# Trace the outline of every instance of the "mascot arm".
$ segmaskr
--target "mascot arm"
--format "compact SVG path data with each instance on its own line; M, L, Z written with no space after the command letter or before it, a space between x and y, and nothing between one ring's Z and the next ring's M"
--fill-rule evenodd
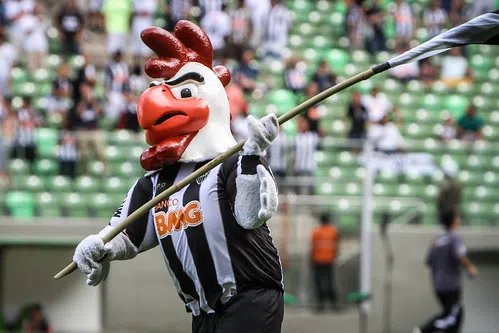
M104 244L101 238L124 219L138 208L151 199L152 195L152 181L147 177L143 177L136 182L129 191L125 199L111 219L109 225L95 235L91 235L80 242L76 249L72 260L77 264L80 270L87 274L87 285L96 286L107 278L109 272L111 260L125 260L134 258L140 252L145 251L154 247L158 244L155 235L154 227L151 214L149 213L141 217L133 223L125 230L109 242Z
M238 224L246 229L254 229L259 227L272 217L277 210L278 200L278 196L277 185L269 167L262 157L265 153L265 151L278 134L279 128L277 119L274 114L270 114L259 121L251 116L248 117L249 137L244 146L242 155L239 156L231 174L232 182L228 182L236 186L227 186L234 215Z

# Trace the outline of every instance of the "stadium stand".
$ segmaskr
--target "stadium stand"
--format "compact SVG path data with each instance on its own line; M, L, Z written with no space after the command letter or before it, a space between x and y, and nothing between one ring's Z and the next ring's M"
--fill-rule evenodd
M360 218L361 178L364 172L344 135L349 125L344 116L353 91L357 90L366 95L376 86L396 105L403 120L400 130L407 143L406 152L430 153L438 163L447 156L451 156L460 166L459 179L464 186L463 215L474 217L465 222L474 225L497 225L499 216L498 194L495 189L499 175L499 101L495 95L499 88L499 48L483 46L469 46L467 52L474 79L474 83L463 83L451 88L439 82L426 85L419 79L402 83L385 73L328 99L319 107L323 134L321 147L316 156L318 164L315 173L315 194L332 197L333 210L341 213L340 227L355 229ZM0 182L1 213L15 217L24 218L36 216L109 217L119 205L132 182L143 173L138 163L138 158L145 147L140 133L116 128L116 122L102 117L98 125L105 130L105 164L92 155L87 164L74 180L66 176L58 175L57 148L63 119L60 114L46 112L53 81L59 67L64 60L61 54L62 47L56 27L52 26L47 31L49 50L46 69L29 72L22 62L17 62L10 74L12 92L11 107L15 111L22 107L22 97L31 97L33 108L43 115L43 126L36 130L37 159L32 165L20 158L12 158L7 162L10 182ZM349 41L345 33L347 8L343 1L324 1L289 0L288 7L294 12L294 21L289 36L289 55L299 56L308 79L314 74L320 60L325 59L340 81L372 65L390 58L393 54L383 50L374 56L363 50L348 51ZM422 203L423 211L420 223L429 224L436 223L434 201L443 177L440 171L431 176L399 175L380 172L376 177L374 195L380 199L375 206L375 213L387 211L398 214L414 206L414 202ZM280 62L255 60L254 65L261 71L258 80L270 82L271 89L262 93L246 93L250 113L260 118L268 112L283 113L298 104L303 98L285 89L283 81L284 66ZM469 103L473 102L484 119L483 140L468 144L455 139L442 143L439 138L443 120L451 114L456 118L463 114ZM95 94L101 101L106 93L102 66L98 66ZM83 55L74 55L67 58L73 77L85 62ZM392 19L386 19L384 30L389 46L394 44L395 33ZM416 16L420 18L428 2L411 0ZM420 26L417 30L415 42L425 41L427 30ZM292 123L285 126L285 134L291 137L295 135L296 125ZM166 20L159 11L154 20L156 25L166 26ZM381 4L384 10L390 10L391 1L383 0ZM66 96L69 105L73 101Z

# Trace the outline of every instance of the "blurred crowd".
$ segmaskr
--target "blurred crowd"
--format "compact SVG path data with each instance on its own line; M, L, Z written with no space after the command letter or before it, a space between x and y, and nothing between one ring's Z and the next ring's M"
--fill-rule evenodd
M33 161L37 158L35 129L46 125L48 117L60 115L60 136L57 154L62 174L75 177L77 160L85 162L92 153L105 164L102 118L113 128L140 131L136 116L137 100L149 82L142 69L144 61L153 54L140 40L140 32L146 27L159 24L171 30L180 19L197 21L210 37L215 53L215 62L227 66L232 74L232 81L227 87L230 104L234 136L240 141L247 136L248 98L259 98L274 85L262 73L261 64L281 61L285 63L283 82L285 88L294 93L300 101L307 99L335 84L338 78L325 60L320 61L314 74L310 76L304 71L303 60L289 52L288 41L294 17L284 0L236 0L228 2L221 0L99 0L87 1L65 0L47 7L48 2L32 0L2 0L0 4L0 118L3 127L0 148L0 172L5 172L8 155ZM450 27L491 9L491 1L477 0L467 7L462 0L432 0L420 20L414 13L411 4L403 0L397 0L383 9L379 1L345 0L346 12L344 28L350 50L364 49L374 56L382 51L404 52L411 47L418 27L425 27L430 38ZM371 93L362 96L356 91L345 114L351 125L346 135L353 140L372 139L378 149L388 151L403 150L403 139L397 127L403 120L392 102L375 87ZM311 176L316 168L314 154L323 135L318 108L312 105L297 121L296 134L290 137L282 134L269 150L270 163L278 176ZM429 85L438 80L449 86L474 80L468 63L466 49L456 48L443 57L438 67L431 59L401 66L389 71L392 77L403 82L416 79ZM34 100L26 95L16 107L11 80L13 67L23 66L31 73L46 69L50 41L47 31L56 28L62 62L57 69L43 107L34 107ZM441 136L443 141L458 137L468 140L478 139L483 122L471 104L462 119L446 119ZM104 37L103 66L91 61L87 51L89 35L99 35ZM393 20L393 38L387 38L387 20ZM72 66L69 61L78 55L83 60L78 67Z

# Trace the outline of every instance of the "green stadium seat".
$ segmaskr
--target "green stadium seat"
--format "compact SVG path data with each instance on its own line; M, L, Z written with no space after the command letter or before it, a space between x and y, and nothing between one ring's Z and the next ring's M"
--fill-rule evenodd
M338 165L345 168L354 167L358 165L358 163L355 155L349 152L345 151L338 153L336 160L337 165Z
M432 184L425 186L424 192L426 199L430 200L431 199L435 199L437 196L439 191L438 187Z
M109 193L125 193L128 191L129 187L127 183L120 178L116 177L108 177L103 181L102 186L101 188L102 192Z
M478 170L483 169L485 165L485 161L484 157L477 155L469 155L466 161L466 168L470 169L471 170Z
M425 93L425 89L424 85L421 81L415 80L411 80L406 84L407 93L411 94L413 97L422 95Z
M277 110L277 114L280 115L288 111L295 106L297 102L295 94L290 91L286 89L277 89L269 92L267 98L269 103L275 105Z
M120 163L119 169L117 171L116 175L120 177L127 178L133 177L131 178L137 177L140 175L144 174L144 171L140 166L138 161L134 163L130 162L126 162Z
M356 50L352 52L351 58L352 62L358 66L362 66L366 67L369 66L370 62L370 58L369 54L365 51L361 50Z
M333 165L335 158L335 157L334 153L322 151L319 151L315 153L315 160L319 166L327 166L329 167Z
M491 59L487 57L480 54L476 54L471 57L471 58L469 63L471 68L475 71L482 72L487 71L491 68L492 63Z
M62 57L56 54L52 54L48 56L47 61L48 66L50 70L54 71L58 70L59 67L62 63Z
M140 159L140 157L146 148L145 146L135 146L131 149L129 149L130 153L127 156L127 160L132 162L133 163L137 163Z
M377 179L379 182L384 183L389 183L387 184L394 183L398 183L399 179L399 175L391 171L387 170L381 170L378 174Z
M45 185L41 178L38 176L34 175L30 175L30 176L22 178L20 183L19 185L22 190L30 192L40 192L45 191Z
M119 146L125 146L129 148L130 147L136 144L136 136L133 132L126 130L118 130L113 132L112 132L108 138L108 144Z
M324 56L329 65L333 71L339 73L343 73L343 71L345 67L350 61L349 55L346 51L339 49L332 49L327 52L326 52Z
M35 214L35 204L33 194L28 192L16 191L11 191L7 193L6 200L6 205L9 211L11 216L17 218L32 218Z
M37 145L37 150L41 157L51 157L55 156L55 148L58 143L59 139L58 130L51 128L37 128L35 134Z
M472 84L466 82L462 82L458 84L455 89L457 94L461 96L467 96L469 97L473 92L473 88Z
M28 73L24 68L20 67L15 67L11 69L10 74L11 83L14 85L23 84L21 83L27 82L28 78Z
M75 190L81 193L88 193L97 192L98 186L99 186L99 182L94 178L89 176L80 176L75 180L74 187Z
M113 200L108 194L104 193L96 193L91 196L89 203L89 207L92 212L92 215L98 218L110 218L113 214L117 206Z
M458 178L460 182L464 185L466 185L481 184L483 179L483 174L478 172L472 172L468 170L461 170L458 175Z
M60 175L56 175L58 176L48 178L46 185L47 189L52 193L55 194L71 192L72 190L72 182L69 177Z
M317 10L318 10L323 13L328 13L333 11L334 9L334 8L331 2L327 0L318 0L316 4Z
M441 81L435 81L431 86L431 92L438 95L446 95L448 94L450 90L448 86Z
M442 108L442 103L441 99L437 96L433 94L428 94L426 95L425 95L421 102L422 102L420 106L421 107L430 111L440 111Z
M107 162L118 162L126 160L128 155L130 154L130 150L125 147L120 147L112 145L108 145L105 149L104 151L105 157Z
M89 161L87 164L87 169L89 174L94 177L102 177L105 170L105 166L103 162L101 161Z
M59 169L58 163L54 160L48 159L40 159L35 162L34 167L34 172L39 175L54 175L58 173Z
M316 49L316 48L311 47L306 49L305 49L302 55L302 56L307 63L312 65L312 67L316 67L316 66L321 59L322 59L323 55L320 51L320 49Z
M17 158L10 160L8 165L9 173L12 175L25 175L29 173L29 166L27 162L21 159Z
M460 95L451 95L445 98L445 108L449 110L455 118L459 117L463 114L469 103L469 99L465 97Z
M37 193L36 197L37 215L44 217L54 217L61 216L61 209L57 200L51 193L47 192Z
M336 13L332 13L329 17L329 23L332 27L334 32L337 34L343 34L344 30L344 22L345 18L342 14L335 12Z
M61 201L61 205L65 211L65 215L71 217L88 217L88 212L87 207L84 199L80 193L73 192L63 196ZM91 198L93 196L88 196Z

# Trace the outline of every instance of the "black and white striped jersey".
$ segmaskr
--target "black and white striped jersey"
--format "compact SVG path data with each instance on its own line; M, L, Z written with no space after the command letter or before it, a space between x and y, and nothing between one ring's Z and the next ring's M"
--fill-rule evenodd
M236 182L237 175L256 174L256 165L261 164L268 168L267 163L257 156L240 156L236 155L226 161L178 192L158 204L124 231L141 252L160 244L169 271L179 295L186 305L187 309L195 315L216 312L224 303L238 292L252 288L267 288L283 290L281 265L278 253L266 224L256 229L249 230L242 227L237 223L234 213L234 204L237 191ZM110 225L115 225L152 198L172 185L181 180L206 163L177 163L141 177L129 191L125 200L110 221Z

